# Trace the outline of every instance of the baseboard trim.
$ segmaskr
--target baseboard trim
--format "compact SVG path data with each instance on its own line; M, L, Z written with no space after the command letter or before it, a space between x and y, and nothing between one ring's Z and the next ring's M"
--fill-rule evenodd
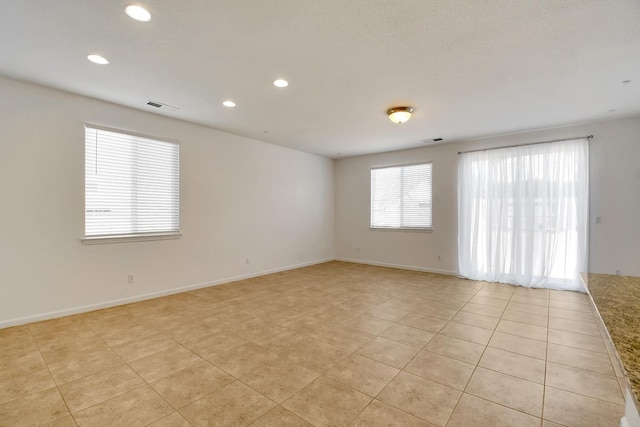
M385 267L401 269L405 270L425 272L439 274L447 275L458 276L458 272L446 270L434 269L422 267L406 265L364 260L345 258L338 257L334 259L337 261L348 262L353 263L369 265Z
M189 291L257 277L280 272L324 263L335 260L335 258L328 258L317 260L273 269L265 270L248 274L229 277L213 281L198 283L176 288L113 300L101 303L91 304L34 315L16 318L0 321L0 329L51 319L103 309L146 300L180 293Z

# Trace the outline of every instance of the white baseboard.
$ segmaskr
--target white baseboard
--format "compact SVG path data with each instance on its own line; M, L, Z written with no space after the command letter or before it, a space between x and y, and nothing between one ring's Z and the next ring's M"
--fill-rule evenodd
M46 320L117 306L146 300L213 286L275 273L309 266L323 263L335 260L335 258L328 258L284 267L283 267L242 275L230 277L209 282L204 282L166 290L145 294L99 303L86 305L39 314L0 321L0 329Z
M630 389L628 384L625 390L625 415L621 418L620 425L622 427L640 427L640 415L635 403L635 400Z
M374 261L353 259L347 258L335 258L336 261L340 261L354 263L393 268L416 271L448 275L458 276L458 272L454 271L434 269L422 267L413 266L380 262Z

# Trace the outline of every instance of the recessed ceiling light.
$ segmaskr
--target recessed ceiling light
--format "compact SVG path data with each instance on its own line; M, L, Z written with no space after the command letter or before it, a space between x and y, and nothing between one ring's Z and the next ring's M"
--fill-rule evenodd
M282 79L278 79L273 82L273 83L276 87L283 88L288 86L288 82L286 80Z
M231 108L236 106L236 103L234 101L230 100L225 100L223 103L224 106L227 107Z
M631 80L623 80L625 81L621 81L620 84L622 85L626 85L631 83Z
M99 55L95 54L91 54L87 56L88 60L89 60L94 63L101 65L104 65L109 64L109 61L105 58Z
M151 18L151 14L144 8L140 6L136 5L128 5L125 10L126 14L133 19L144 22L148 22Z

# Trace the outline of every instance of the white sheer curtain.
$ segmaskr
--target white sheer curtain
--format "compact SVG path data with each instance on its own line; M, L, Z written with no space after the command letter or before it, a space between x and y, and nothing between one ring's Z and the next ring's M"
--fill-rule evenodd
M460 154L458 176L458 253L460 274L471 279L515 284L523 286L584 291L578 274L587 270L588 194L588 139L574 140L465 153Z

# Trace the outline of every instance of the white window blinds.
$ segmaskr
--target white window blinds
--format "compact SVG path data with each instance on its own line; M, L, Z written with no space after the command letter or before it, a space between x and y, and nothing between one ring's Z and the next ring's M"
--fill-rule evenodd
M371 228L423 228L427 229L432 227L432 163L375 169L371 169Z
M179 234L179 144L163 141L87 126L85 132L85 238L128 237L173 234Z

